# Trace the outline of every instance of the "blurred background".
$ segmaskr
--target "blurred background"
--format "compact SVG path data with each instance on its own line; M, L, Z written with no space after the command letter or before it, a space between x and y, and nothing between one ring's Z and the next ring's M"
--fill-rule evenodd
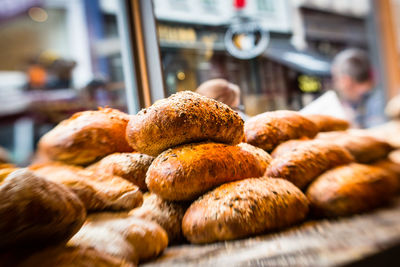
M269 110L284 109L299 110L325 92L333 88L331 73L332 60L337 53L347 48L360 48L366 51L372 66L374 88L369 99L372 108L369 113L371 124L376 125L385 121L384 108L388 100L399 93L400 85L399 37L400 33L400 0L335 0L249 0L245 1L219 0L155 0L151 1L95 0L0 0L0 146L6 148L15 162L22 165L29 162L39 138L55 125L75 112L105 106L117 108L127 112L134 113L158 99L183 90L194 90L202 83L210 79L223 78L239 86L241 90L241 109L250 116ZM244 30L253 34L246 36L242 34Z

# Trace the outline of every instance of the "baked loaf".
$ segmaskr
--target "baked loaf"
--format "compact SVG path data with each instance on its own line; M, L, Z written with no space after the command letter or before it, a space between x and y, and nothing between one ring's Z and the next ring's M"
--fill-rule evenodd
M366 131L362 130L353 130L351 131L347 131L322 133L317 136L318 139L327 140L331 142L335 143L347 149L353 156L357 162L362 163L370 163L383 158L386 158L393 149L391 145L386 142L369 135Z
M142 261L148 260L157 256L168 246L168 238L166 232L157 224L153 222L130 217L125 213L116 214L114 213L97 213L89 216L85 224L77 234L69 241L68 245L75 245L92 247L101 252L122 258L135 263Z
M262 149L251 145L247 143L240 143L238 146L242 149L251 153L256 157L262 166L264 170L265 171L268 166L272 160L272 159L271 155Z
M145 181L147 171L150 165L154 159L154 157L145 154L135 153L116 153L109 155L105 157L101 160L89 166L87 169L96 172L101 173L105 173L113 175L119 176L125 179L139 187L143 191L147 191L147 187Z
M263 233L267 231L274 230L289 226L301 221L305 218L308 212L308 202L306 197L299 189L289 182L282 179L260 178L250 178L225 184L202 196L191 205L186 212L182 224L183 232L186 238L192 243L209 243L217 241L229 240L241 238Z
M318 130L317 126L312 122L297 112L282 110L279 111L267 112L255 116L246 121L244 127L246 142L267 151L271 151L282 142L292 139L298 139L302 137L307 137L312 138L317 134Z
M138 187L120 177L112 175L96 173L76 166L66 165L59 163L49 163L51 164L33 165L28 167L37 174L42 176L48 180L62 184L66 186L74 192L81 200L88 211L111 210L129 210L142 204L143 197Z
M396 120L394 121L390 121L386 123L366 130L368 134L369 134L381 140L383 140L387 142L391 145L396 148L400 148L400 134L399 136L400 128L400 120Z
M7 266L30 267L93 267L133 267L137 265L127 262L127 261L113 256L102 253L92 248L80 247L63 247L58 247L46 248L45 250L34 253L25 259L17 265L13 264Z
M237 144L243 139L243 121L238 114L229 107L222 103L190 91L184 91L173 95L166 99L159 100L150 107L141 111L136 115L132 116L128 124L126 134L128 142L136 151L150 155L156 156L166 149L182 144L210 140L223 143L232 144Z
M196 199L200 195L217 186L227 182L253 177L259 177L263 175L263 166L256 156L239 146L228 145L224 144L207 142L203 143L184 145L170 149L164 152L157 157L149 168L146 177L146 183L150 191L157 194L166 200L175 201L188 201Z
M82 203L76 196L65 187L37 176L26 169L22 169L12 172L0 185L0 250L7 248L17 248L33 246L36 247L66 242L71 236L77 232L82 225L86 217L86 212Z
M157 223L166 231L168 235L169 243L177 242L183 240L183 237L181 227L181 222L187 207L187 205L185 204L174 202L164 200L156 194L146 193L144 196L144 200L142 206L132 210L129 214L134 217L141 218L141 219L153 221Z
M132 148L128 144L125 139L126 126L129 119L129 115L114 109L106 108L95 111L85 111L74 114L71 118L63 121L53 129L43 136L40 140L38 146L39 154L44 154L53 161L61 161L69 164L82 165L86 165L95 161L109 154L116 152L131 152Z
M271 156L274 158L279 157L283 155L296 149L299 145L303 144L308 141L311 141L308 139L301 140L303 139L293 139L295 140L290 140L282 143L275 148L271 153Z
M311 141L306 141L293 150L273 159L266 171L265 176L269 177L282 178L286 179L290 181L301 189L303 189L318 176L327 170L334 167L352 162L354 159L346 149L330 142L326 142L317 140L309 140Z
M305 117L313 122L317 127L319 132L337 131L341 131L346 130L350 127L350 123L348 121L328 115L313 114L311 115L305 115Z
M389 158L385 158L377 161L371 164L373 166L379 167L387 171L391 172L397 177L398 177L400 183L400 164L397 163L393 161Z
M316 214L329 217L344 216L362 212L369 210L378 206L392 197L398 189L398 180L392 173L388 172L381 168L362 164L352 163L352 164L341 166L326 172L311 184L306 193L314 211Z

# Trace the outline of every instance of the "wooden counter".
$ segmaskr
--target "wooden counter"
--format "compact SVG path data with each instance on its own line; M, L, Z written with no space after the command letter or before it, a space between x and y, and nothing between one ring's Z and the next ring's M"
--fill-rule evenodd
M377 254L384 250L400 244L400 196L388 206L365 214L334 220L309 221L300 226L276 233L241 240L204 245L187 245L173 246L167 249L159 259L143 265L144 266L241 266L325 266L342 265L357 262L365 257ZM400 267L400 253L397 261Z

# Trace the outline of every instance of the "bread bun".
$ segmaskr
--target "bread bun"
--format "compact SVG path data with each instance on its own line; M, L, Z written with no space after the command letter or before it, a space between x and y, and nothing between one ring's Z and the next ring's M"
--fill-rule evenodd
M289 226L301 221L305 218L308 212L308 203L307 199L299 189L289 182L282 179L260 178L252 178L225 184L209 192L197 200L188 208L183 219L182 226L185 237L192 243L208 243L219 241L236 239L264 233L268 231L275 230Z
M89 166L87 169L99 173L105 173L122 177L126 180L139 187L143 191L147 191L147 187L145 181L147 171L150 165L154 159L154 157L144 154L138 153L132 152L134 153L116 153L109 155L105 157L99 161Z
M317 127L319 132L337 131L341 131L346 130L350 127L350 123L346 120L341 119L336 117L325 115L315 114L311 114L313 115L305 115L305 117L314 123Z
M22 169L12 172L0 185L0 250L7 248L37 247L51 245L66 242L71 236L77 232L82 225L86 217L86 212L83 205L77 196L62 185L49 181L37 176L27 169Z
M141 111L136 115L132 116L127 127L127 140L134 150L149 155L156 156L167 149L182 144L210 140L223 143L232 144L237 144L243 139L243 121L238 114L225 104L189 91L183 91L175 94L166 99L159 100L150 107Z
M168 150L159 155L153 162L148 170L146 178L146 183L150 191L162 197L163 199L173 201L187 201L194 200L202 194L215 187L227 182L253 177L261 177L265 168L255 155L238 146L206 142L179 146Z
M352 163L352 164L341 166L326 172L320 176L310 185L306 193L314 211L316 214L329 217L344 216L367 211L380 205L394 196L399 187L399 182L395 175L381 168L362 164Z
M132 148L128 144L125 139L126 126L129 119L129 115L114 109L106 108L95 111L85 111L76 113L70 118L63 121L41 138L38 145L39 155L46 155L49 159L75 165L87 165L109 154L116 152L131 152Z
M317 126L312 122L297 112L284 110L278 110L280 111L266 112L255 116L246 121L244 128L246 140L246 142L267 151L271 151L282 142L292 139L298 139L302 137L307 137L312 138L317 134L318 130Z

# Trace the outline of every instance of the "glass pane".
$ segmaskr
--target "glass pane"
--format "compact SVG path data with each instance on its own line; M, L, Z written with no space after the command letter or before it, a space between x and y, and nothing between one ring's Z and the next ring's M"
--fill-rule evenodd
M120 45L117 23L117 0L2 0L0 14L0 145L9 150L16 163L24 164L29 161L36 143L41 136L59 122L77 111L95 109L99 106L108 106L126 111L126 104Z

